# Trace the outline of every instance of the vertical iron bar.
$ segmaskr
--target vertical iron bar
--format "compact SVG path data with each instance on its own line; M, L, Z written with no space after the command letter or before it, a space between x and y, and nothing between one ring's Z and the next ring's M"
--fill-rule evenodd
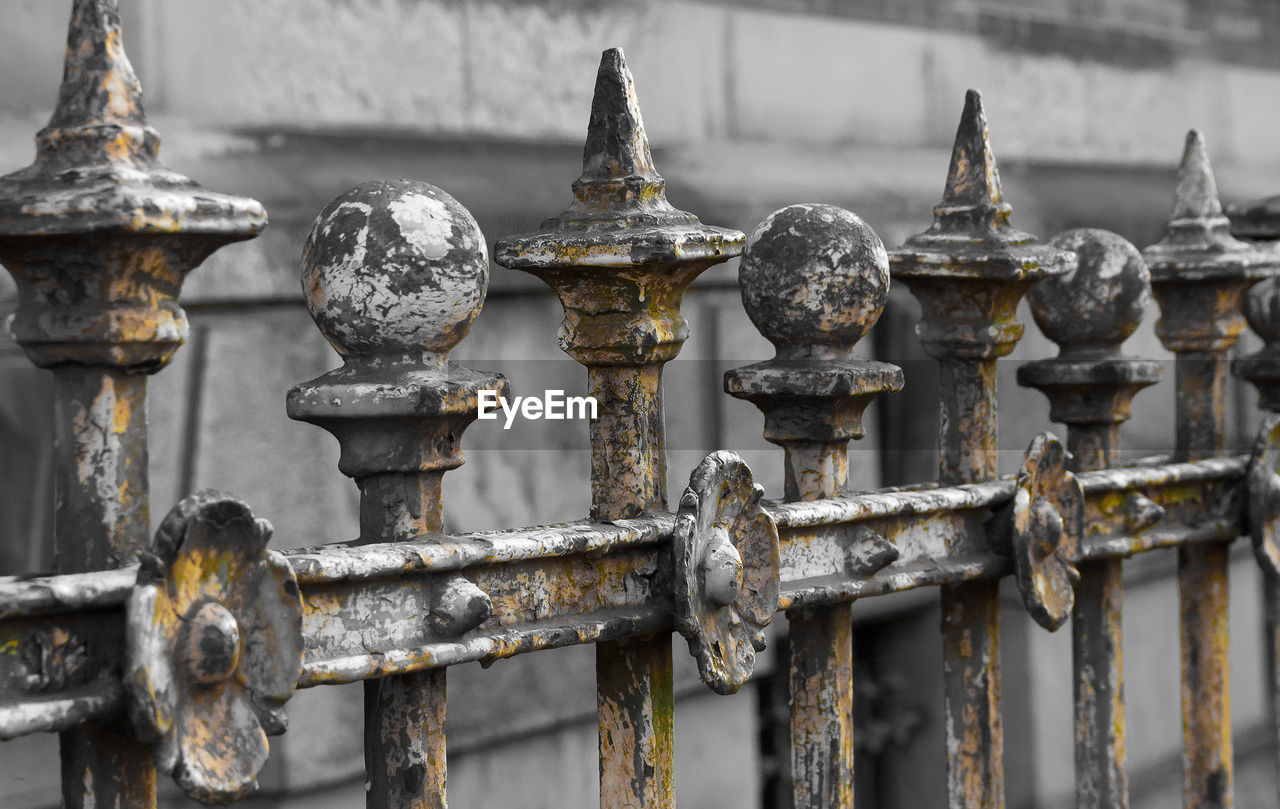
M1106 424L1068 424L1067 445L1069 453L1073 456L1073 471L1080 472L1106 469L1114 465L1120 445L1119 439L1120 427L1119 422Z
M1117 234L1097 229L1075 229L1056 235L1050 244L1077 252L1078 262L1076 271L1040 282L1028 295L1031 311L1042 332L1060 346L1059 356L1026 364L1018 369L1018 383L1041 390L1050 399L1050 419L1067 425L1067 444L1073 472L1099 470L1112 466L1118 453L1120 424L1129 417L1132 400L1140 390L1158 381L1161 367L1152 361L1123 357L1120 346L1139 326L1150 287L1150 274L1138 249ZM1119 558L1077 563L1080 580L1075 589L1072 616L1075 794L1076 809L1124 809L1128 806L1122 644L1122 564ZM1136 504L1131 530L1140 530L1160 518L1154 507L1139 515L1141 504Z
M939 434L940 456L938 478L943 485L957 485L990 480L997 475L996 424L996 360L945 359L940 361Z
M147 476L146 376L84 366L61 366L54 370L56 508L55 525L55 564L57 573L79 573L129 565L150 543ZM150 809L156 805L156 773L150 747L137 741L128 725L119 721L81 726L60 733L63 809L93 809L102 805L124 809Z
M302 283L313 320L343 358L343 367L291 389L287 404L289 416L328 429L341 443L340 471L355 479L360 491L360 543L390 543L440 536L443 530L443 474L462 465L461 435L478 414L479 391L508 394L505 378L448 362L447 355L468 332L487 294L488 264L483 235L467 209L439 188L409 179L362 184L335 199L320 213L303 250ZM364 687L364 736L366 804L370 809L444 809L447 805L446 668L366 680ZM460 635L487 618L490 605L484 593L473 587L473 598L486 605L476 621L457 629ZM425 220L445 225L432 228L411 225ZM412 615L405 620L427 621L428 615Z
M74 573L115 568L131 563L150 544L148 502L148 466L146 408L147 377L143 374L130 374L108 369L71 365L54 368L54 411L57 506L55 522L55 553L57 573Z
M159 137L146 121L139 82L124 51L118 0L73 0L63 74L56 106L47 126L37 134L34 165L0 179L0 257L19 288L20 303L10 330L34 364L54 369L56 494L55 567L62 574L130 565L150 543L147 482L146 375L164 368L183 341L188 325L176 299L185 276L220 245L254 236L265 223L265 211L252 200L213 194L165 168L158 159ZM152 749L137 742L128 724L116 718L111 725L83 726L61 734L63 806L67 809L149 809L156 804Z
M1267 690L1268 713L1272 731L1273 752L1277 766L1274 786L1280 803L1280 583L1263 571L1262 578L1263 648L1264 686Z
M1228 592L1229 545L1213 544L1178 548L1178 576L1182 665L1182 702L1184 745L1184 785L1187 809L1226 809L1232 805L1233 772L1230 703ZM1177 459L1195 460L1221 453L1225 431L1225 389L1228 365L1225 351L1177 351Z
M1128 809L1122 642L1122 612L1123 600L1122 559L1107 559L1078 564L1081 581L1077 584L1071 623L1072 632L1075 738L1076 809ZM1110 467L1119 444L1119 424L1068 424L1068 448L1074 459L1073 472L1092 471Z
M666 633L650 636L597 643L596 664L601 809L658 809L674 806L672 638ZM661 394L661 363L651 365L587 367L590 394L597 399L600 418L590 423L593 517L604 522L666 508L666 471Z
M1229 223L1222 210L1203 137L1194 130L1188 133L1180 167L1173 213L1165 228L1165 239L1144 251L1162 316L1157 331L1162 343L1177 356L1176 455L1180 460L1193 460L1221 453L1224 444L1227 355L1245 326L1242 303L1249 287L1280 270L1280 256L1261 251L1231 236ZM1178 555L1182 681L1184 797L1186 809L1229 809L1232 805L1232 755L1228 647L1228 545L1216 544L1179 548Z
M588 387L597 402L599 417L590 424L593 519L610 521L666 508L666 467L661 396L661 367L677 354L688 333L679 307L688 284L704 270L738 253L744 238L740 232L705 226L691 214L675 210L665 198L665 183L654 166L632 79L621 50L612 48L601 55L583 154L583 171L572 185L575 200L565 212L543 224L544 232L500 239L495 246L495 263L536 274L555 290L566 312L559 339L564 351L588 368ZM651 637L597 643L596 654L600 766L601 809L664 809L673 805L673 706L671 635L664 633Z
M999 581L977 581L941 586L942 636L944 663L944 715L948 760L948 804L951 809L1004 807L1003 728L1000 703L999 618ZM939 480L945 485L962 484L992 479L997 474L995 360L942 360L941 367Z
M1011 207L1004 200L980 95L970 89L957 133L943 198L934 211L934 224L891 253L892 276L905 282L920 301L923 312L917 331L924 347L940 364L939 481L944 484L965 484L993 478L997 472L995 360L1010 353L1023 332L1015 317L1018 301L1035 282L1067 271L1075 264L1074 254L1038 244L1033 236L1010 226ZM952 809L1001 809L1004 805L1003 734L1000 700L998 581L976 581L942 586L941 597L948 805Z
M364 748L366 780L366 806L370 809L445 809L447 774L445 723L447 669L440 668L364 681ZM443 531L442 474L441 470L410 474L394 472L358 478L361 495L361 542L402 541Z
M1259 392L1259 407L1274 414L1280 412L1280 369L1274 361L1280 350L1280 282L1273 278L1252 287L1246 300L1245 315L1251 329L1265 341L1264 347L1253 355L1235 360L1232 372L1252 383ZM1278 805L1280 805L1280 581L1270 563L1259 559L1262 589L1264 676L1272 734L1273 753L1276 757L1275 784ZM1233 235L1245 240L1256 240L1260 247L1275 251L1280 244L1280 210L1276 196L1228 208Z
M597 520L611 520L632 517L642 513L667 510L665 447L661 387L662 362L649 365L611 366L588 366L588 390L597 401L598 417L589 424L591 450L592 488L591 514Z
M796 204L772 213L753 232L740 264L739 282L747 315L776 349L776 359L728 371L725 377L725 392L752 402L765 414L764 438L785 450L785 498L793 502L838 497L845 491L848 475L848 441L863 437L863 410L879 395L902 388L902 370L886 363L855 359L855 345L879 318L889 291L888 258L876 233L854 213L830 205ZM788 611L791 765L794 809L852 809L854 798L853 642L851 604L841 603ZM870 575L897 556L892 544L879 547L876 561L847 566L851 574Z
M795 809L852 809L854 792L852 618L851 605L843 603L810 609L789 611L792 772ZM847 441L829 442L789 442L786 446L787 501L824 499L842 493L847 482Z

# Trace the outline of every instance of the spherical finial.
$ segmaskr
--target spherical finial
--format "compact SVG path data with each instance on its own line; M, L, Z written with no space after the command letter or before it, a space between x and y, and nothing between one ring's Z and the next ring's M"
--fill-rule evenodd
M750 236L741 260L739 277L744 306L756 328L775 345L779 358L831 358L848 355L856 343L879 318L887 298L890 279L887 253L877 234L859 216L836 206L821 204L793 204L766 217Z
M334 199L320 214L305 245L302 264L302 282L309 310L322 333L344 358L384 358L443 361L444 356L467 334L485 299L488 280L488 263L483 235L471 214L451 196L428 183L410 180L390 180L363 184Z
M1049 243L1054 247L1075 252L1079 258L1076 268L1064 274L1041 280L1027 295L1036 322L1043 333L1060 346L1062 355L1113 354L1140 324L1150 285L1149 273L1141 253L1129 242L1117 234L1105 230L1083 228L1061 232Z
M1247 295L1244 308L1246 319L1251 329L1265 341L1268 346L1280 343L1280 276L1273 276L1251 287Z

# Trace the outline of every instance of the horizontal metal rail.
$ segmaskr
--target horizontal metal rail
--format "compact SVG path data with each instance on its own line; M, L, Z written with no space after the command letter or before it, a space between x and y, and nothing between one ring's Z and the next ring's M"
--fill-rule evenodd
M341 683L478 661L483 664L528 652L673 630L671 537L674 516L662 514L612 522L542 526L364 546L330 545L286 554L303 592L305 655L300 687ZM781 609L845 602L924 586L1004 576L1013 571L997 515L1012 499L1014 480L1002 479L973 485L854 494L828 500L766 505L781 534ZM100 574L0 580L0 738L65 729L84 722L122 715L123 606L133 586L136 567ZM1246 455L1082 473L1087 528L1078 554L1081 559L1119 558L1161 548L1231 540L1244 532ZM447 637L431 619L445 583L461 573L492 599L492 616L478 627L457 637ZM850 570L849 556L872 534L892 542L899 558L869 576ZM1164 510L1160 521L1135 529L1129 503L1140 496Z

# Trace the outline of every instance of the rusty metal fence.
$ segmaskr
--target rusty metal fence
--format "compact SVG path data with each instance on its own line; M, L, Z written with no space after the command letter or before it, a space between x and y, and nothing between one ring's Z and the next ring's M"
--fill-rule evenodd
M442 475L462 464L461 439L483 391L508 392L504 377L448 361L484 302L490 265L473 217L443 190L411 180L365 184L337 198L319 214L301 260L307 306L343 365L288 392L288 415L332 432L361 494L360 539L284 554L267 549L271 528L236 497L207 491L181 501L150 534L145 386L182 344L187 325L177 299L184 276L221 245L257 235L267 217L256 201L212 193L163 167L124 51L115 0L75 0L59 102L30 168L0 180L0 257L21 291L12 333L35 364L52 369L56 386L57 576L0 579L0 738L59 731L64 807L154 807L158 770L202 802L227 803L251 793L294 689L364 681L368 807L445 806L447 667L575 644L595 644L602 808L673 805L672 630L684 636L708 687L728 695L747 683L773 614L788 613L793 805L804 808L853 805L852 601L937 584L941 601L949 807L1003 807L998 582L1013 575L1034 620L1073 637L1076 805L1082 809L1127 806L1124 687L1121 654L1122 560L1140 553L1176 548L1180 602L1185 807L1232 806L1226 562L1231 541L1250 535L1266 582L1266 643L1273 717L1280 702L1280 296L1280 211L1265 202L1224 217L1200 134L1189 134L1165 239L1142 252L1105 230L1069 230L1045 244L1011 226L978 93L967 94L943 196L930 227L891 252L859 217L831 205L793 205L768 216L749 238L671 207L651 156L630 74L619 50L603 54L574 203L537 233L498 240L494 262L541 277L564 304L560 346L584 367L600 413L590 422L592 513L579 523L450 536L442 532ZM745 312L777 349L775 358L727 372L724 389L763 411L765 437L785 450L785 499L768 502L737 455L717 450L694 470L673 514L668 506L660 374L689 334L680 299L698 274L738 254ZM904 387L900 368L853 355L884 307L891 278L907 285L924 309L918 337L942 369L937 482L870 493L847 493L848 448L871 401ZM1036 436L1016 477L997 477L995 364L1023 335L1014 313L1023 296L1060 355L1022 366L1017 381L1043 391L1067 437ZM1118 467L1119 429L1136 394L1158 380L1160 364L1119 354L1119 346L1138 326L1149 289L1162 309L1157 335L1178 358L1175 455ZM1268 411L1251 458L1223 453L1228 371L1255 384ZM1227 359L1246 322L1267 344L1253 356Z

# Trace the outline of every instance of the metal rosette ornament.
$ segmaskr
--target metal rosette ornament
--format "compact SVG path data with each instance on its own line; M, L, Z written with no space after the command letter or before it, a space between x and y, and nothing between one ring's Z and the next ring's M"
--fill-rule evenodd
M251 793L268 754L266 735L283 734L287 724L283 706L295 689L302 667L301 595L295 576L283 555L265 548L273 530L267 521L254 518L247 505L232 496L205 490L183 500L171 510L156 533L152 552L142 555L137 582L126 605L126 676L130 718L140 738L154 743L157 769L171 774L188 795L204 803L225 805Z
M1025 605L1034 620L1048 630L1055 631L1063 625L1071 614L1075 599L1074 588L1081 578L1074 565L1083 524L1084 496L1080 482L1069 469L1070 455L1055 436L1042 432L1031 442L1018 475L1013 501L1011 542L1017 582Z
M779 604L779 539L775 521L760 505L764 490L754 482L750 469L736 453L722 450L708 455L693 472L678 509L673 538L677 630L688 640L690 651L697 660L702 680L718 694L733 694L749 680L754 668L755 654L766 647L764 632Z

